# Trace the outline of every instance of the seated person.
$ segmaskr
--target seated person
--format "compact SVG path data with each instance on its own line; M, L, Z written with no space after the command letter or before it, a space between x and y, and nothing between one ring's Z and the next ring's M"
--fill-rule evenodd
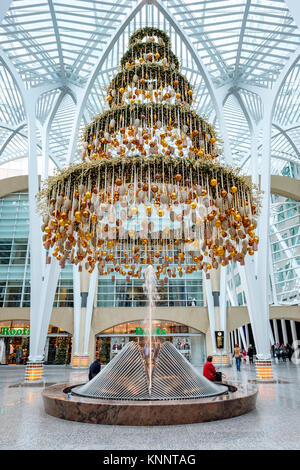
M101 370L100 359L97 359L90 365L89 370L89 380L92 380L100 371Z
M203 368L203 374L208 380L213 381L214 381L215 377L216 369L212 363L212 356L208 356L207 358L207 362L205 364Z

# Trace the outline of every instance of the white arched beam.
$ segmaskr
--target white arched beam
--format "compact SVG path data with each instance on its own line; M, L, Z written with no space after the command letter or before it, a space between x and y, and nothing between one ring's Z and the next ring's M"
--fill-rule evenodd
M295 153L299 159L300 160L300 152L297 147L294 143L290 136L288 134L282 127L275 123L271 124L279 131L279 133L275 135L277 136L281 134L284 135L284 136L289 143L293 149ZM300 163L300 161L298 162Z
M0 23L1 23L10 7L11 3L12 5L13 0L1 0L0 5Z
M52 108L52 110L49 115L42 127L41 131L42 135L42 156L44 163L44 172L43 176L44 178L48 177L48 168L49 156L58 168L62 167L61 166L54 157L49 154L49 135L53 121L60 106L65 96L70 95L76 105L77 100L74 95L73 91L66 87L63 87L57 97Z
M257 267L257 276L255 272L252 259L248 260L245 267L246 278L243 279L247 282L249 301L250 299L253 321L254 333L258 341L257 342L258 357L262 359L268 359L270 355L268 340L269 334L269 260L270 226L269 222L270 214L271 164L271 130L276 100L286 78L299 59L300 47L295 54L289 59L279 76L273 90L264 93L263 100L264 109L262 147L264 158L262 159L261 188L263 192L261 212L259 220L259 235L260 241L258 254L260 262ZM238 271L243 272L242 266Z
M2 145L0 149L0 159L3 152L7 146L14 137L15 135L20 134L21 129L23 129L26 125L27 123L23 121L23 122L13 129L11 129L11 133L6 139ZM8 129L8 127L4 127L7 129ZM0 127L2 127L1 125Z
M53 28L55 33L56 44L58 51L59 60L60 66L60 74L62 81L63 84L67 83L66 82L66 76L64 62L61 41L59 32L58 27L56 16L52 0L48 0L48 3L52 21Z
M37 100L42 92L42 89L26 90L19 74L9 59L3 51L0 51L0 58L3 63L12 77L21 97L27 119L28 131L28 166L29 170L28 181L29 203L29 233L30 255L30 326L30 353L29 360L34 362L43 360L43 355L48 326L47 323L50 317L54 298L57 279L57 266L51 266L46 272L45 280L43 280L43 268L45 256L42 256L42 250L40 226L40 217L37 211L35 197L39 189L39 183L37 163L37 149L38 145L36 135L36 128L37 122L35 114L36 104ZM42 290L43 282L47 283L47 288Z

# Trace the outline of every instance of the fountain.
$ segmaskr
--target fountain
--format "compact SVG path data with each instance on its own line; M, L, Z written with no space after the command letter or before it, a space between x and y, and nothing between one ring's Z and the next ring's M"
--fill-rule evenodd
M149 265L145 270L144 274L145 282L143 286L144 291L147 295L149 304L148 315L148 319L145 320L148 327L148 341L145 346L146 348L148 343L148 350L149 354L148 359L148 367L149 389L149 394L151 397L152 381L152 358L154 358L154 353L152 345L152 338L153 334L152 327L152 320L153 310L155 306L155 300L159 300L159 297L156 286L156 277L152 265Z
M156 400L201 398L211 396L221 395L228 392L228 386L220 385L211 382L197 372L184 356L168 341L164 342L155 355L152 338L156 335L152 330L152 317L155 306L155 301L159 299L156 283L156 278L152 266L148 266L144 273L145 282L143 287L149 302L148 315L146 321L148 332L145 345L143 349L135 342L129 342L110 362L99 374L86 384L72 388L72 394L85 397L115 400Z
M143 350L135 341L129 342L109 363L99 374L86 384L74 386L56 385L45 390L43 394L45 408L48 413L62 418L93 423L131 425L151 425L180 424L228 418L250 411L255 405L257 390L249 385L236 387L229 383L223 384L211 382L201 375L175 347L172 343L165 341L156 355L152 339L155 334L152 330L152 317L158 295L155 276L151 265L145 269L144 275L145 279L144 288L149 300L148 318L145 319L148 329L148 336ZM71 398L67 399L62 394L71 394Z

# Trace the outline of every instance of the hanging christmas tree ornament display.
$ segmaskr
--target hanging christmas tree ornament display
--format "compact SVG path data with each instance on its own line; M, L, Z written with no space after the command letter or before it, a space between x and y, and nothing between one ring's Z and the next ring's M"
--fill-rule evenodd
M112 80L107 89L107 110L94 118L84 131L82 162L65 168L46 180L38 197L43 219L43 242L46 250L53 246L53 255L63 268L68 260L82 270L83 263L90 274L96 267L101 275L111 276L117 273L127 279L141 277L147 265L152 265L162 286L170 278L203 270L209 275L209 271L232 261L244 264L245 255L253 255L257 249L259 240L255 233L259 208L259 193L252 183L236 169L221 164L217 158L220 153L217 134L212 126L192 109L193 97L192 86L180 72L178 59L172 51L169 36L156 28L142 28L131 36L128 49L121 60L121 70Z

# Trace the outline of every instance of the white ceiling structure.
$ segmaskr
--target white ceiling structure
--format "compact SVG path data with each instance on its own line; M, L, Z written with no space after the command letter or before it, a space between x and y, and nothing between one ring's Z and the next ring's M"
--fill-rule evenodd
M34 105L37 122L37 140L38 152L43 161L43 175L47 174L55 166L61 167L80 158L80 131L83 125L105 108L105 88L118 69L120 59L127 48L130 33L143 26L155 26L167 31L171 38L174 53L178 56L183 72L194 86L195 106L198 113L206 116L215 124L224 143L224 150L236 166L242 167L245 173L251 173L253 143L258 144L257 167L259 173L263 157L261 144L265 111L273 92L277 94L272 119L271 173L300 178L300 23L300 2L279 0L94 0L1 0L0 9L0 167L14 160L27 161L27 124L29 107Z

